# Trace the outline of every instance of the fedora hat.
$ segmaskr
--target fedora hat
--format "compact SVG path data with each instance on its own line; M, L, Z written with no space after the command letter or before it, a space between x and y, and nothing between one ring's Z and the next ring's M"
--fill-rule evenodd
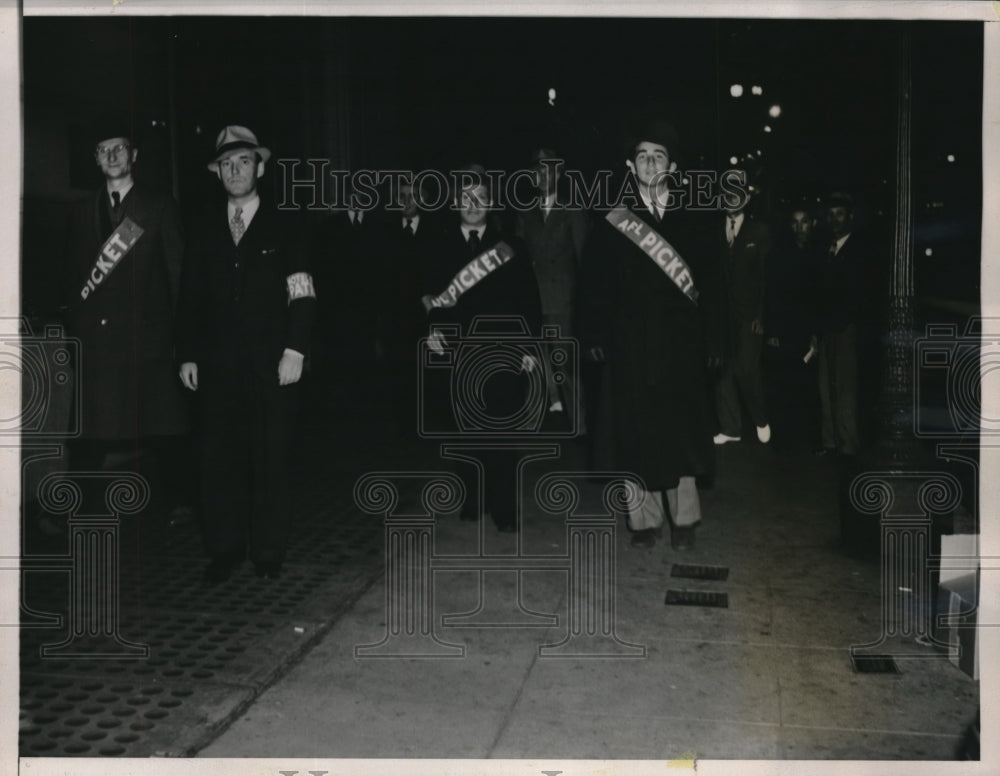
M220 159L234 150L247 149L253 150L259 155L262 162L266 162L270 157L271 153L267 148L259 145L256 135L248 128L236 125L228 125L217 135L215 156L207 166L210 171L218 172L218 163Z

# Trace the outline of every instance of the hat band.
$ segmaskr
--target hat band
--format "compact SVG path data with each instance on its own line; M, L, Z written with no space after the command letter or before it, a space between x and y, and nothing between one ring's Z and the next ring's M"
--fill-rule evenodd
M248 141L238 140L240 141L232 141L221 146L217 150L214 161L220 160L223 156L232 151L243 149L251 149L256 151L259 147L255 144Z

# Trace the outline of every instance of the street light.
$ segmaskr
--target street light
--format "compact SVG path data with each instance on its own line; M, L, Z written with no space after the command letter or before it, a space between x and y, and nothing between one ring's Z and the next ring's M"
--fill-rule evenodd
M773 118L778 118L781 114L781 108L779 104L775 104L770 107L769 111L769 115Z
M763 94L763 88L758 85L753 85L751 88L751 93L756 96L759 96Z
M548 99L548 103L550 106L554 106L557 94L555 88L549 88L547 93Z
M765 125L762 130L766 133L770 133L772 130L772 129L769 125Z
M735 156L731 156L729 160L730 164L734 165L738 164L738 158Z
M733 98L738 98L742 96L743 92L743 86L739 83L731 85L730 89L730 93Z
M946 158L949 163L953 163L955 160L955 155L953 154L948 154Z

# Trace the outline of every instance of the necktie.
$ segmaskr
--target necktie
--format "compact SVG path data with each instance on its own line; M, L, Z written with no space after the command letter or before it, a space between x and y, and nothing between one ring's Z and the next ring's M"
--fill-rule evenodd
M112 207L116 215L121 203L121 197L119 191L114 191L111 193L112 203Z
M235 209L234 215L230 223L231 232L235 244L238 245L246 230L246 225L242 217L243 210L240 206Z
M736 216L728 216L727 222L726 233L727 242L731 247L734 243L736 234Z
M468 240L468 244L474 251L478 251L481 243L480 239L479 230L471 230L469 234Z
M413 229L413 223L412 219L408 218L405 220L404 232L406 235L411 236L414 234Z
M836 256L838 248L837 241L833 241L830 245L828 252L829 256L833 257Z

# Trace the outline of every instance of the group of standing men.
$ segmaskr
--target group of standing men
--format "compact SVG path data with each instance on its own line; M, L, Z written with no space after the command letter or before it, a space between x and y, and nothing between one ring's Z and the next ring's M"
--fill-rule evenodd
M154 450L166 495L175 511L200 505L208 558L204 581L215 585L228 579L249 553L257 577L273 579L282 573L289 523L288 452L299 383L315 310L315 294L302 234L258 194L257 186L271 153L247 127L229 126L220 132L208 169L218 177L226 198L208 210L186 237L172 199L136 184L132 173L137 156L130 129L124 124L98 130L94 156L106 183L78 205L70 224L64 276L68 335L79 338L80 436L71 447L71 466L76 473L100 471L108 455L143 448ZM190 429L190 413L181 385L197 395L199 494L195 493L185 442Z
M456 219L429 224L411 184L400 186L392 220L383 221L378 253L391 258L380 286L389 302L381 313L347 307L346 300L364 298L340 287L336 245L355 252L372 214L348 209L325 223L318 243L257 193L270 153L245 126L228 126L220 132L208 168L219 180L226 198L183 236L173 201L136 185L131 174L137 153L127 129L101 130L94 154L106 184L80 205L71 223L67 270L68 332L81 340L82 436L74 446L74 469L94 471L115 448L141 445L154 449L177 507L199 503L209 561L203 577L208 585L226 581L249 554L259 578L276 578L283 569L289 528L288 455L304 359L310 348L330 350L325 334L347 327L349 341L374 341L392 370L393 402L401 428L415 425L418 411L453 416L460 400L429 366L447 363L477 317L517 317L517 330L491 329L489 336L538 335L543 325L558 326L560 337L577 339L586 358L602 367L584 413L582 384L557 373L547 355L525 355L516 369L498 369L475 399L485 417L516 416L532 379L543 383L547 415L572 414L592 438L595 469L630 473L629 525L633 546L653 546L669 514L673 547L690 548L700 515L697 479L713 471L715 445L740 438L741 393L762 443L771 439L760 367L766 319L768 230L738 209L729 210L721 236L712 215L671 206L668 173L677 168L678 140L669 123L644 123L628 140L624 160L639 197L594 221L559 196L560 159L553 148L538 148L532 157L537 204L504 230L485 182L472 173L454 197ZM825 289L819 357L823 380L823 444L851 454L857 445L852 378L849 270L832 250L821 267ZM477 521L489 513L500 532L517 532L516 451L499 445L475 462L491 473L488 478L468 476L473 467L460 467L468 496L461 517ZM187 410L180 385L196 397L201 496L185 490ZM841 251L850 233L849 201L846 217L832 221ZM418 409L416 383L423 378L432 400ZM720 370L712 411L712 368ZM767 343L780 348L776 324Z

